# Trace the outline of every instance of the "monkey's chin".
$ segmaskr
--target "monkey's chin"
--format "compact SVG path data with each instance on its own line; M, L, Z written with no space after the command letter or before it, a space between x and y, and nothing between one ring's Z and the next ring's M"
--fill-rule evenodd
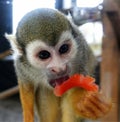
M67 76L61 77L57 79L54 79L50 80L49 84L54 88L56 87L54 86L60 85L65 82L65 81L69 79L69 78L68 74Z

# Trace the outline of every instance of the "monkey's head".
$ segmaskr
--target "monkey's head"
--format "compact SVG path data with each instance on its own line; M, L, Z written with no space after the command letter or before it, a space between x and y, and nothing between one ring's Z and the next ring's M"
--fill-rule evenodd
M87 45L82 36L78 31L74 25L61 13L56 10L51 9L41 8L42 9L37 9L30 12L23 17L19 23L17 29L16 36L16 40L15 42L19 51L22 54L17 58L21 60L21 64L24 64L24 68L19 67L17 67L17 71L19 69L24 70L22 69L27 70L27 71L26 75L32 74L36 76L35 77L38 77L39 81L38 82L41 80L40 76L42 76L42 79L46 79L46 83L50 86L55 87L56 84L60 84L66 80L71 74L78 73L86 73L87 69L85 68L87 64L89 58L88 53L88 49ZM31 76L29 77L34 77L34 76L29 75Z

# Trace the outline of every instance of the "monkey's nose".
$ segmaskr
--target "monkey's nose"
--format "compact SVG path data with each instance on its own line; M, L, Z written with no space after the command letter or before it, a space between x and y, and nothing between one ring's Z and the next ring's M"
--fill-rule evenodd
M61 66L63 67L51 67L51 72L58 75L64 75L67 71L67 67L65 66Z

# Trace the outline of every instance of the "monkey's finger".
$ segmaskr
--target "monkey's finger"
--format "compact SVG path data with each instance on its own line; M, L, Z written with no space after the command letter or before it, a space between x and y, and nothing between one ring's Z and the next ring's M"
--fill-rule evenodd
M82 106L84 105L79 106L79 109L77 109L77 114L81 116L82 117L92 119L96 119L96 117L91 109L89 110L87 109L90 109Z
M93 103L90 99L89 100L88 98L84 100L84 102L78 104L78 109L80 109L81 110L86 112L83 112L89 114L90 118L95 119L96 119L103 116L105 114L102 112L101 111L97 106L97 105ZM81 106L82 106L82 107L81 108Z
M94 105L104 114L106 114L110 109L112 105L112 103L108 100L101 94L92 94L91 98L89 98Z
M96 119L98 115L101 115L102 117L100 110L99 112L99 108L98 110L95 105L89 100L88 99L86 96L84 99L80 100L77 104L77 109L79 113L80 114L81 114L85 117L93 119Z
M82 108L82 112L84 109L85 112L83 113L89 113L89 117L90 115L92 119L96 119L102 117L103 116L110 110L111 106L110 102L103 100L105 99L101 94L97 93L89 92L89 94L87 94L83 100L78 103L78 109L80 109L81 110ZM83 107L81 108L81 106L85 106Z
M90 112L93 113L93 119L95 119L96 117L96 119L100 117L104 116L104 114L100 109L98 106L99 105L94 104L91 100L92 99L86 99L85 103L83 104L85 104L84 107L86 110L87 112L88 110L90 114Z

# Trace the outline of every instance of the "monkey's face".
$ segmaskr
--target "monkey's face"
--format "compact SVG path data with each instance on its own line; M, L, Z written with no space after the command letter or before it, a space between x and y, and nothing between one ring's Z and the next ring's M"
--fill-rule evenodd
M80 68L84 73L84 64L86 63L82 63L85 58L86 57L82 55L85 55L83 51L85 50L84 42L81 35L79 37L79 33L77 30L72 24L64 15L59 12L55 10L49 9L44 9L40 8L42 9L37 9L30 12L22 18L18 25L16 35L16 40L15 44L22 57L20 61L23 66L21 70L25 69L23 74L21 72L21 76L23 75L33 81L39 82L46 85L47 83L50 88L55 87L55 85L63 83L72 74L80 72Z
M69 76L72 71L72 61L76 56L77 50L77 46L76 42L73 37L71 33L71 31L63 31L58 40L58 42L55 46L51 46L44 42L44 40L37 40L33 41L29 44L27 46L26 50L27 58L31 65L36 68L42 70L47 77L47 84L48 84L53 87L54 87L58 84L60 84L62 83L69 78Z

